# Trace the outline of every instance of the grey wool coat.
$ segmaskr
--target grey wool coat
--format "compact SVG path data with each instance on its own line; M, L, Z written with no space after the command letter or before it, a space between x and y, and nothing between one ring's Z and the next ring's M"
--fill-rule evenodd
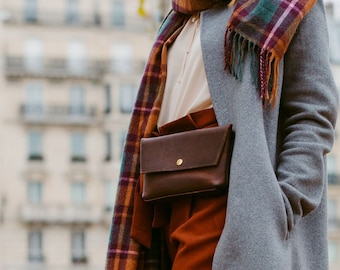
M204 63L210 91L219 124L232 123L236 133L234 149L231 166L227 211L225 226L215 252L213 263L213 270L328 270L327 241L327 217L326 213L327 195L327 184L325 156L332 148L334 137L334 126L336 121L338 105L338 93L332 77L328 59L328 40L325 15L323 3L319 1L301 22L280 66L280 75L278 101L274 109L262 107L262 103L251 79L248 58L244 65L244 75L241 81L235 79L224 70L223 50L225 27L231 14L231 9L219 8L201 12L201 43Z

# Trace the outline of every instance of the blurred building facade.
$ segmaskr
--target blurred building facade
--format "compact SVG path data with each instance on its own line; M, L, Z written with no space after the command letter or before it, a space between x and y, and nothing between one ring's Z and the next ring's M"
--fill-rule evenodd
M335 270L340 269L340 137L340 120L339 118L335 133L336 139L332 152L328 156L328 205L329 253L330 270ZM326 11L328 20L329 34L329 46L330 60L336 84L340 90L340 0L326 0Z
M160 2L149 0L145 7L147 14L144 18L137 15L139 0L64 0L60 1L44 0L12 0L1 1L0 48L0 257L0 270L55 269L60 270L77 269L96 270L104 268L105 256L119 170L122 146L142 71L151 46L156 26L162 18Z
M160 0L146 1L145 6L147 17L137 16L139 0L64 0L60 1L44 0L0 0L0 220L0 270L69 270L73 269L86 270L103 269L119 170L122 147L141 74L152 43L154 33L168 7L168 1ZM340 143L338 139L329 158L329 246L330 270L340 269ZM330 57L337 85L340 86L340 8L335 0L327 2L330 31ZM339 124L336 133L340 134Z

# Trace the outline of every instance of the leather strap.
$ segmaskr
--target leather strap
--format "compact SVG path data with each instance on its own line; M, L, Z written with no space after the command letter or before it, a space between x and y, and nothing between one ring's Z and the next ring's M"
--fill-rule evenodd
M213 107L208 109L202 110L197 112L191 113L185 116L174 121L168 123L158 128L158 135L164 135L182 132L191 130L217 126L217 122Z

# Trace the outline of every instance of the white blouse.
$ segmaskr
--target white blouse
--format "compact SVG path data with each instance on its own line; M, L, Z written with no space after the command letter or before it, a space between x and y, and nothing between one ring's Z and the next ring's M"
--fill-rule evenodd
M210 96L202 55L200 39L200 21L199 16L193 16L186 24L177 38L168 51L167 68L167 76L164 95L157 125L160 126L184 116L187 114L212 107L212 102Z

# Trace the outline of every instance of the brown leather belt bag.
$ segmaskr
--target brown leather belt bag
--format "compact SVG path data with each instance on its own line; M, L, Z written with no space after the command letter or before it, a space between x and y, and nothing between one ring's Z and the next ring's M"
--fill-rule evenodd
M205 128L182 132L163 136L141 139L140 155L141 159L140 164L140 170L143 181L142 186L142 197L145 201L150 202L161 200L166 200L182 196L198 195L207 196L224 194L228 191L230 161L232 153L234 135L231 124L226 126Z

